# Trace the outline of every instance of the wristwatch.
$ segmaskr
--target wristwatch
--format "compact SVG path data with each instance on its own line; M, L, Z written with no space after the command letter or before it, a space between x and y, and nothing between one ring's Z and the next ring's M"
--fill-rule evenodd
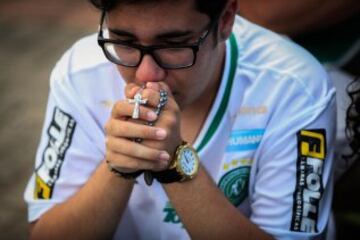
M184 142L177 147L174 157L167 170L162 171L158 172L153 172L153 175L156 180L161 183L166 183L181 182L186 181L192 179L197 175L199 167L199 158L197 153L195 149L191 147L188 143Z

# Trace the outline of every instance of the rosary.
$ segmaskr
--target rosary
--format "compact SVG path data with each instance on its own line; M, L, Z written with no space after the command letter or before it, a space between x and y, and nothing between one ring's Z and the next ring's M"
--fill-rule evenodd
M140 109L140 105L143 105L147 103L147 99L142 99L141 93L139 92L135 94L134 99L128 99L128 102L134 104L134 108L132 116L133 119L138 119L139 117ZM164 90L160 90L160 99L155 111L156 115L159 116L163 108L167 103L168 99L168 95L166 91ZM148 186L152 185L153 180L153 176L150 171L144 171L144 179L146 183ZM156 121L157 120L150 122L145 123L150 126L154 126ZM139 138L135 138L134 141L138 143L141 143L143 139ZM143 86L142 89L144 88Z

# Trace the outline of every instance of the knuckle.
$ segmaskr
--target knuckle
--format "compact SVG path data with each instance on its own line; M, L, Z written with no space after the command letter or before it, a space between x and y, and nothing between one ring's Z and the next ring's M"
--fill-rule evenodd
M121 136L123 132L124 128L122 123L121 122L117 122L119 123L113 125L113 131L114 135L119 136Z
M110 121L112 120L108 120L105 124L104 127L105 133L108 134L109 133L110 125Z
M166 108L176 113L179 113L180 111L180 109L178 105L173 99L169 99L169 100L166 107L168 107Z
M175 112L178 113L180 112L180 108L178 104L176 102L172 102L172 106Z
M141 93L142 97L145 98L149 98L150 96L150 91L147 89L143 89L143 91Z
M129 158L125 156L120 156L122 157L118 159L117 166L120 168L131 169L131 159L129 159Z
M128 166L126 167L133 169L138 169L142 168L141 164L142 165L139 161L135 160L132 161L126 161L128 162Z
M127 155L137 157L139 156L139 148L140 147L136 146L136 144L130 144L124 148Z
M156 130L153 128L148 127L146 128L145 128L143 132L146 138L152 138L156 136Z
M112 110L111 111L111 116L114 118L120 118L126 116L128 109L129 108L127 103L126 100L120 100L122 101L117 101L113 106Z
M143 158L144 154L142 150L141 151L140 147L136 147L138 146L134 147L134 153L137 158Z
M126 97L130 98L133 92L138 89L138 85L137 87L134 83L130 83L126 85L125 88L125 93Z
M106 137L105 138L105 145L106 149L110 149L110 140L108 136Z
M118 114L116 114L118 109L120 109L119 105L122 103L119 101L117 101L113 106L111 113L112 116L116 116Z
M142 95L144 99L147 99L147 105L154 106L157 104L157 100L153 92L151 91L153 90L146 89L144 90Z
M156 149L151 150L148 154L148 158L151 159L151 160L156 162L159 158L160 154L160 151Z
M112 150L112 151L116 150L116 148L115 139L111 137L107 137L106 142L106 147L108 150Z
M163 163L159 162L155 164L154 169L157 171L161 171L166 169L165 165Z
M124 123L121 121L117 121L113 120L108 124L107 129L107 133L108 135L117 136L123 136L123 134L126 129L124 126Z
M107 150L105 154L105 159L111 163L113 160L113 153L111 151Z
M168 114L166 118L166 120L167 124L171 127L176 125L177 124L177 120L176 116L172 114Z
M114 122L111 120L107 123L107 134L112 135L114 134L115 128Z

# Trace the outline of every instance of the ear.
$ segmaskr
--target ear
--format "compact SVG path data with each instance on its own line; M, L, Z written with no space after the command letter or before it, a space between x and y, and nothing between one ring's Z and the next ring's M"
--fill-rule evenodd
M218 24L218 39L221 41L225 41L230 35L231 34L235 18L238 9L238 5L237 0L228 0L227 4L222 13L220 16Z

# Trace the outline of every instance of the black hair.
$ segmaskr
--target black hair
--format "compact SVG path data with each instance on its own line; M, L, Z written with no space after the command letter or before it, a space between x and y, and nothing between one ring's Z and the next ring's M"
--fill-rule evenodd
M351 159L356 160L358 163L360 159L360 78L357 78L349 85L347 90L349 96L351 100L351 103L347 110L346 119L346 135L350 142L349 145L352 150L351 154L345 156L346 159Z
M227 4L228 0L195 0L196 8L196 10L209 16L211 21L216 21L224 9L226 4ZM106 12L110 11L120 4L137 4L153 2L160 1L165 1L163 0L89 0L90 4L91 3L97 8L102 11L106 11Z

